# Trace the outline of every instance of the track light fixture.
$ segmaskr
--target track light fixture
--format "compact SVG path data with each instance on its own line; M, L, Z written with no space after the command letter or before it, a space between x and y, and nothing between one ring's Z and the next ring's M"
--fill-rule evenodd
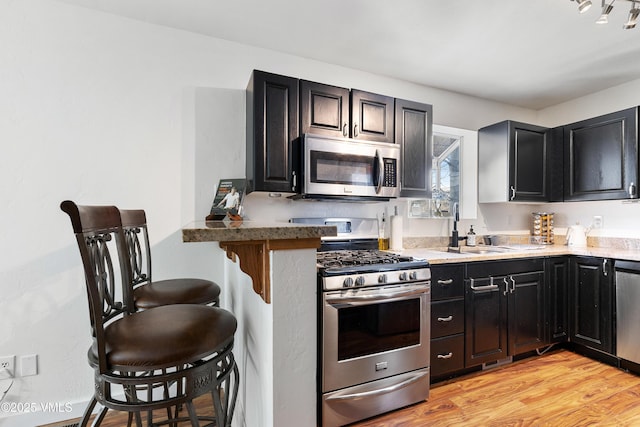
M608 4L605 3L605 0L602 0L602 10L601 15L596 22L598 24L604 24L608 23L608 17L613 8L613 0Z
M619 1L626 1L632 4L628 17L627 22L623 24L623 29L630 29L635 28L640 15L640 0L617 0ZM608 23L610 14L613 9L613 4L616 0L601 0L601 13L599 17L595 22L598 24L604 24ZM579 13L585 13L592 5L591 0L569 0L574 1L578 4L578 9Z
M578 9L579 13L583 13L590 9L592 5L592 2L589 0L575 0L578 4Z
M623 26L624 29L630 29L635 28L638 18L640 14L640 8L637 8L635 2L633 2L631 10L630 9L628 20Z

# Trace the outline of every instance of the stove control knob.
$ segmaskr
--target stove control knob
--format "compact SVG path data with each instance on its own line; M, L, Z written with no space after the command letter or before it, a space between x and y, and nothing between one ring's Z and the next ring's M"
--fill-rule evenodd
M406 281L407 279L407 273L405 272L401 272L399 275L399 280L402 281Z
M414 272L411 272L409 276L410 280L417 280L418 274L417 276L417 272L413 271Z
M364 286L365 284L365 280L364 276L361 276L357 277L355 282L356 286Z
M343 287L353 287L353 279L350 277L348 277L344 279L343 283Z
M387 276L386 274L382 274L378 276L378 283L386 283L387 281Z

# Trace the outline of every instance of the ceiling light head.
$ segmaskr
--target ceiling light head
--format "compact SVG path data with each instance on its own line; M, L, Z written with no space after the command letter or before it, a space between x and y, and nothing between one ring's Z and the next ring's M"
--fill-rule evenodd
M596 21L597 24L604 24L608 23L608 16L612 10L614 5L610 4L604 4L602 8L602 13L601 15Z
M624 30L625 29L630 29L635 28L638 18L640 14L640 8L637 8L634 3L629 13L628 21L623 25Z
M578 4L578 9L579 13L583 13L587 11L592 5L592 4L591 0L575 0Z

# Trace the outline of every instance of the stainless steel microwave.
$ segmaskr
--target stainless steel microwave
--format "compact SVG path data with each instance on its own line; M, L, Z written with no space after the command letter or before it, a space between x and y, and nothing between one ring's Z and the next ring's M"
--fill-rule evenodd
M400 192L399 170L400 166L400 149L397 144L356 141L352 140L305 134L302 141L302 179L301 198L321 198L386 200L398 197Z

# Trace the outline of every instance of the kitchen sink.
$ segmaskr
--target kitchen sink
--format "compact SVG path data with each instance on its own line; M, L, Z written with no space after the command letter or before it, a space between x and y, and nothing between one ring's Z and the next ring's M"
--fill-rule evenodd
M462 246L457 248L448 248L441 251L450 253L471 254L482 254L499 253L503 253L512 251L512 249L504 247L492 246L478 246L472 247L466 246Z
M441 250L441 252L465 254L481 254L504 253L523 251L541 250L545 246L537 245L513 244L515 245L493 246L488 245L484 246L485 245L471 247L467 246L461 246L457 248L446 248Z

